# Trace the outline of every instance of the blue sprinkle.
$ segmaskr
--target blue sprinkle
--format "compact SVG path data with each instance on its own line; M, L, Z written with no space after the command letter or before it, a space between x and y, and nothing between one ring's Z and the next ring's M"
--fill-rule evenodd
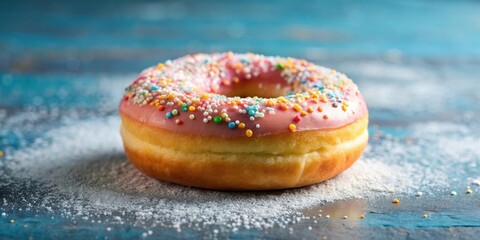
M187 110L187 108L186 107L182 107L182 112L186 112Z
M236 125L235 122L229 122L228 125L228 127L232 129L235 128Z
M160 88L157 86L151 86L150 90L152 91L156 91Z
M249 111L248 109L248 114L252 116L255 115L255 111L251 109Z
M167 112L166 115L167 118L170 119L174 116L173 115L171 112Z

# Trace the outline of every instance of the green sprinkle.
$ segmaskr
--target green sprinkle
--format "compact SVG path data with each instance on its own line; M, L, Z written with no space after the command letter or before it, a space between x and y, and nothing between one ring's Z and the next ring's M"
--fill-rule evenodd
M188 110L187 107L182 107L182 112L186 112Z
M221 117L219 116L215 116L217 117L214 117L213 121L215 122L213 123L220 124L221 124L222 120L223 121Z
M177 109L173 109L172 112L173 115L178 115L178 110Z
M284 66L282 64L278 63L277 62L276 67L277 69L282 70L284 69Z

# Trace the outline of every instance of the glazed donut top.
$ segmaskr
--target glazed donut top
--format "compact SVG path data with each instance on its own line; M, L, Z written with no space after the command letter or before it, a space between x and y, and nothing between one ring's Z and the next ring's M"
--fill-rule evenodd
M120 113L146 124L168 130L188 134L227 137L253 137L288 132L330 129L335 129L352 123L368 114L366 105L357 87L347 76L332 69L319 66L303 60L293 58L271 57L254 54L237 54L229 53L199 54L189 55L145 69L128 88L120 104Z

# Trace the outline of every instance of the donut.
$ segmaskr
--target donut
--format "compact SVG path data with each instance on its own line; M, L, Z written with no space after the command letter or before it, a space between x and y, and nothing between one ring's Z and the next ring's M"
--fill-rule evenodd
M127 87L120 103L121 131L126 156L137 169L154 178L183 185L218 190L268 190L294 188L318 183L336 176L349 167L360 157L368 141L368 112L366 104L356 85L345 75L333 69L322 67L301 59L253 54L238 54L228 53L194 54L164 62L146 69Z

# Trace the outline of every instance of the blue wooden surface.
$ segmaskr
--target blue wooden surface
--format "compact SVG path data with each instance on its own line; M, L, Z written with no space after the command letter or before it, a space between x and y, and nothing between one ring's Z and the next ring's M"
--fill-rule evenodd
M301 4L283 0L279 1L209 1L133 2L115 1L100 4L93 1L40 3L36 1L0 1L0 149L8 153L26 148L38 137L61 122L63 116L70 116L75 119L116 115L116 102L120 99L107 99L108 94L94 86L100 83L112 85L114 96L121 94L122 86L142 69L163 60L197 52L227 51L250 52L303 58L344 71L358 83L369 104L371 119L371 133L379 132L401 139L408 138L411 125L434 121L444 124L461 124L467 126L470 136L479 140L480 96L480 3L475 1L317 1ZM222 233L221 238L318 238L324 236L331 238L437 238L454 237L477 238L480 225L478 194L472 197L462 194L453 199L446 192L445 197L426 197L421 201L411 196L403 196L401 205L397 207L387 204L391 199L387 196L364 200L353 199L326 204L318 207L342 210L360 206L369 215L362 223L336 220L322 221L315 225L313 231L301 231L311 224L307 221L295 225L296 235L289 235L283 229L250 230ZM25 211L27 201L41 196L45 188L31 183L10 181L9 170L5 166L0 173L0 199L7 199L9 204L0 205L0 212L8 212L9 218L0 218L0 238L106 238L138 238L145 230L129 221L111 232L105 231L107 223L93 223L86 221L73 224L70 219L43 210L38 206L27 206L38 211ZM154 237L171 238L210 238L211 229L198 230L187 229L179 233L171 229L159 227ZM460 166L447 174L455 180L453 185L463 189L468 178L479 177L478 165L471 167ZM12 117L21 112L49 111L54 108L58 113L23 122ZM436 217L420 222L418 209L436 213ZM400 158L413 161L423 157L443 157L426 152L424 156L401 155ZM428 87L439 87L439 91L429 90L413 92L407 89L421 89L422 84ZM374 147L382 144L383 139L372 139L370 145ZM471 163L480 163L480 156L472 155ZM16 224L8 224L10 218L16 219ZM425 152L436 151L426 145Z

